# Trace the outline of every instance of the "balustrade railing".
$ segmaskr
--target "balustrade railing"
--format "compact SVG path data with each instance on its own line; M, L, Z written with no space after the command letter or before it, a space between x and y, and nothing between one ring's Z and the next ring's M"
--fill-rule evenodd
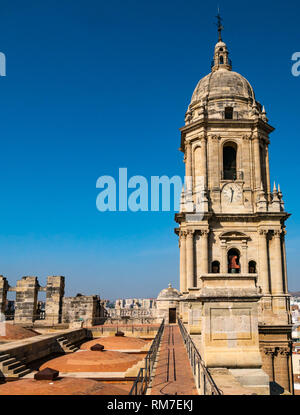
M154 339L149 351L145 359L145 367L140 369L129 394L130 395L143 395L146 393L148 386L150 382L153 369L159 347L164 329L164 320L163 320Z
M201 395L222 395L223 393L217 386L214 381L211 375L205 365L198 350L197 349L192 339L181 320L182 319L178 319L178 323L185 345L191 365L193 374L195 379L196 383Z

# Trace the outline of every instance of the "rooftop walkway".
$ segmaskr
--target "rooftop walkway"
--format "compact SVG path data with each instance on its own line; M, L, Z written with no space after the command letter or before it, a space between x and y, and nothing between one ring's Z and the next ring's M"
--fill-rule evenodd
M188 356L178 325L166 325L164 331L158 356L157 363L151 388L149 391L151 395L198 395L198 394Z

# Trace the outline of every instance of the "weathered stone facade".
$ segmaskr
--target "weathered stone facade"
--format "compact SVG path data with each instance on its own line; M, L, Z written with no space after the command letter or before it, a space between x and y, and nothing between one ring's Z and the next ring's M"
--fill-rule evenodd
M89 325L100 324L100 318L103 318L103 313L101 312L100 299L98 295L90 296L79 295L75 297L67 297L63 298L62 305L62 323L70 323L76 321L80 321L84 322Z
M181 149L184 154L187 181L186 198L190 203L185 203L182 195L181 212L175 216L179 226L175 231L179 235L180 257L180 290L182 294L180 313L185 323L189 325L190 332L200 335L200 348L208 367L224 367L236 369L262 368L275 381L288 391L292 392L291 346L291 320L287 282L285 246L285 222L289 215L285 212L281 190L275 186L271 191L268 147L270 143L269 134L275 129L268 124L265 110L255 98L254 92L248 81L238 73L232 71L226 44L220 40L216 45L211 73L199 81L185 117L185 125L181 130ZM277 354L270 365L270 357L263 350L271 348L286 351L285 355Z

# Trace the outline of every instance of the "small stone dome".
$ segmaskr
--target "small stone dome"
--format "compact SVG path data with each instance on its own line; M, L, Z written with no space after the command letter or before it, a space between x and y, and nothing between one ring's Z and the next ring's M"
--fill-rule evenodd
M140 350L148 344L148 342L144 340L136 338L130 337L125 337L127 336L121 337L111 336L109 337L104 337L95 339L82 344L80 348L84 350L89 350L95 344L99 343L99 342L103 345L105 350Z
M46 380L22 379L12 382L8 382L4 384L0 385L0 395L125 395L129 394L125 385L115 385L99 382L91 379L67 378L63 378L52 381Z
M180 296L180 292L176 289L172 287L171 283L169 283L168 288L162 290L159 294L157 298L157 300L167 300L178 299Z
M130 354L114 351L105 351L101 352L95 351L77 351L77 352L61 356L48 361L41 366L39 370L42 370L47 367L62 372L123 372L130 368L140 361L143 355Z

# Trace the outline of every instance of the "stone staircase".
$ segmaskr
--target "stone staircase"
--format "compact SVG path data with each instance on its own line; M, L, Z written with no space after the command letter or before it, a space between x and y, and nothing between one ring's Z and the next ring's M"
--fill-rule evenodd
M64 337L59 337L57 340L60 346L66 354L67 353L71 353L75 352L80 349L79 348L71 343L71 342Z
M21 377L26 375L32 371L26 367L24 359L22 360L18 360L14 357L7 353L0 353L0 376L9 377L9 378L14 377Z

